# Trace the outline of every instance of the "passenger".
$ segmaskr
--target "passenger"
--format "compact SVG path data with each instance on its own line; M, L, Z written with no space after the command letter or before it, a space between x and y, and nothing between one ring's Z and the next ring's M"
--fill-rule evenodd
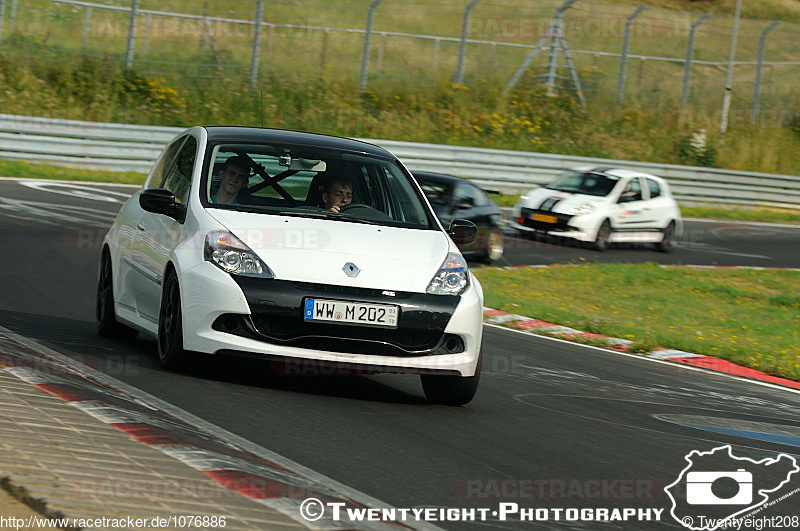
M325 185L325 189L321 195L324 209L333 212L339 212L341 207L346 205L352 202L353 188L352 184L347 178L335 178Z
M238 196L241 190L247 186L250 174L250 167L248 162L244 157L236 156L232 156L226 160L219 173L219 177L221 181L220 186L216 194L211 196L210 201L215 204L224 204L239 205Z

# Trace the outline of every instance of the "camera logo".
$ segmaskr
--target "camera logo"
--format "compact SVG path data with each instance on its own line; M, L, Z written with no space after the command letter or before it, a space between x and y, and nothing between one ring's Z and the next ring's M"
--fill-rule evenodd
M686 476L686 502L691 505L746 505L753 502L753 474L740 468L736 472L688 472ZM730 484L738 484L738 492L732 497L721 497L714 493L713 485L726 482Z
M732 523L752 515L767 504L773 505L796 493L800 493L800 487L791 492L793 478L797 478L800 468L794 456L786 454L780 454L773 458L754 459L734 455L730 444L707 451L692 450L685 457L686 465L675 481L664 488L672 504L670 515L685 528L695 531L712 531L738 526Z

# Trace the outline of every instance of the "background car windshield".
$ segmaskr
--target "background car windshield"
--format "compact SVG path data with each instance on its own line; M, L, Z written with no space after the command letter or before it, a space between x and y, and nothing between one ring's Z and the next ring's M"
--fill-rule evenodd
M546 188L559 191L583 194L597 196L605 196L610 193L619 180L619 177L606 175L592 172L569 172L547 185Z
M452 184L433 181L421 181L420 185L428 199L432 205L449 205L452 199L453 190Z
M217 144L209 147L209 161L203 193L208 207L231 209L248 212L316 217L321 216L334 220L353 221L414 228L434 229L432 221L414 185L400 166L390 160L330 149L288 144L258 145L241 144ZM233 157L246 160L250 167L249 178L239 191L233 204L222 204L218 197L222 183L221 175L226 162ZM342 181L351 184L353 200L338 213L326 210L322 193L333 183Z

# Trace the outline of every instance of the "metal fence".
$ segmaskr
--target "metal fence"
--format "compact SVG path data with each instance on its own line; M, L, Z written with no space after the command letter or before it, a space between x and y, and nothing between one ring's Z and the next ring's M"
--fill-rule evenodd
M366 139L393 152L412 170L449 173L468 178L485 187L509 193L517 193L549 181L557 174L566 169L583 165L623 167L660 175L669 181L678 200L685 204L701 204L767 206L800 209L800 177L662 164L633 162L572 156ZM114 171L132 171L146 173L166 143L183 129L177 128L86 122L0 114L0 157L22 159Z
M336 75L357 80L363 89L378 83L395 86L434 85L446 80L485 90L509 88L518 83L543 84L550 90L580 90L588 105L637 103L671 109L693 109L699 126L718 116L724 91L732 18L581 0L410 0L365 0L340 3L318 0L267 3L263 0L217 0L210 5L178 0L109 0L104 4L71 0L0 0L0 51L32 58L53 51L52 60L67 60L76 54L112 55L148 74L190 76L199 79L247 76L255 86L268 74L303 79ZM794 119L798 113L796 98L800 77L800 24L743 19L740 24L733 83L733 108L754 121Z

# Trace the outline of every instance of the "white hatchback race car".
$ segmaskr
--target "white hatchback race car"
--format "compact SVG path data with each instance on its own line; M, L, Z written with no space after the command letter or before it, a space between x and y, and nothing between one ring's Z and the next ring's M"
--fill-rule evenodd
M580 167L566 172L544 187L535 189L522 196L513 209L513 227L522 233L541 233L578 240L597 250L605 250L610 243L648 244L661 251L669 252L682 232L682 223L680 209L664 179L646 173L606 167Z
M419 186L399 160L384 149L358 141L310 133L242 127L194 127L168 143L140 191L124 204L102 245L96 307L98 332L105 336L134 337L139 331L157 338L159 362L170 370L192 362L192 352L257 356L273 362L367 374L382 373L420 373L425 394L431 402L458 405L469 402L476 392L481 368L483 290L455 245L475 239L476 227L470 221L454 220L446 231L438 221Z

